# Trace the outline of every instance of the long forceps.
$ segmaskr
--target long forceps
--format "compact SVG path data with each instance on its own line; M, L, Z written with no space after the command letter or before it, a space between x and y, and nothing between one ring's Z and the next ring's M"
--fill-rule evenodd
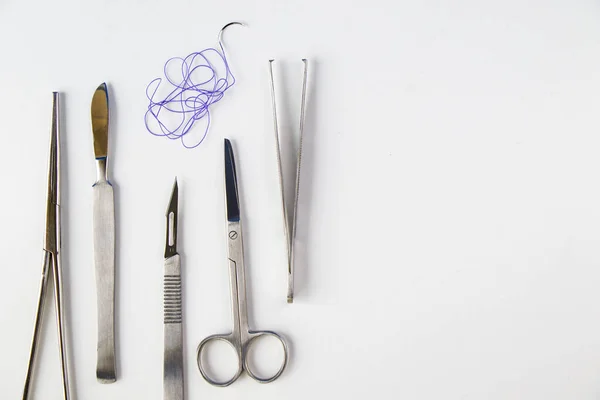
M164 268L164 356L163 379L163 400L184 400L183 348L182 317L181 261L177 249L178 190L177 180L175 180L166 215L167 223Z
M227 229L228 254L233 320L233 331L228 334L220 334L208 336L199 345L197 351L197 362L201 374L206 381L215 386L227 386L237 380L244 370L255 380L261 383L269 383L278 378L286 367L288 355L287 345L281 336L271 331L250 331L248 325L245 272L244 267L242 235L242 231L237 180L233 151L229 140L225 138L225 182ZM271 336L277 339L282 346L284 355L282 363L279 369L273 376L266 378L259 377L251 370L247 357L249 349L255 339L265 336ZM234 376L229 380L222 382L216 381L209 376L202 361L202 355L206 345L212 341L224 341L231 345L237 354L238 368Z
M288 262L288 279L287 302L292 304L294 295L294 266L295 268L294 246L296 234L296 227L300 180L304 126L305 116L306 94L308 70L308 63L306 59L302 59L304 65L303 76L301 106L299 130L299 146L297 154L296 173L293 212L291 230L290 235L289 219L286 205L284 183L282 167L277 115L275 89L272 64L275 60L269 60L269 66L274 126L278 173L285 232Z
M61 360L63 393L65 400L70 398L68 378L67 360L62 295L62 278L60 254L61 249L60 196L60 153L59 110L59 94L54 91L51 135L48 168L48 182L46 204L46 226L44 238L42 275L35 321L27 372L22 399L27 400L29 396L37 348L39 344L46 292L50 279L49 275L51 270L54 287L55 307L58 331L58 341Z

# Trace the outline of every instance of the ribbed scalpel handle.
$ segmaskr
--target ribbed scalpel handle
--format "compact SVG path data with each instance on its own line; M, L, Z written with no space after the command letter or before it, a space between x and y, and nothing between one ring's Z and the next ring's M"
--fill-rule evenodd
M164 283L164 366L163 374L164 378L163 386L164 392L164 400L184 400L183 353L182 326L182 294L180 256L177 254L165 260Z

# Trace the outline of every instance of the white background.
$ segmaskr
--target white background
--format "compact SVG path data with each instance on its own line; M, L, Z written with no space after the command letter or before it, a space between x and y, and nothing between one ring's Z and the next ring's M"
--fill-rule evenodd
M0 145L1 197L0 386L3 400L21 397L39 284L52 89L63 92L63 256L72 379L76 399L162 399L162 280L165 212L174 175L180 182L180 248L184 270L186 384L188 399L285 399L358 398L395 399L597 399L600 394L600 118L600 3L591 0L477 1L241 1L0 1ZM227 331L231 327L224 222L222 137L234 140L241 189L252 328L277 330L289 340L291 359L286 372L275 382L263 386L244 376L229 388L213 388L203 381L195 365L195 347L205 335ZM229 28L224 38L237 83L213 111L213 125L206 142L193 151L147 133L143 123L146 84L161 73L164 60L215 45L220 26L238 19L249 26ZM117 266L118 382L108 386L96 383L96 305L92 247L92 186L95 176L89 110L93 91L103 80L109 83L111 100L110 174L116 188L118 245ZM267 60L275 57L282 133L286 150L286 182L293 183L292 139L297 129L303 56L310 60L309 92L298 230L297 296L294 305L285 304L286 262L270 107ZM48 308L35 388L37 399L61 399L54 315Z

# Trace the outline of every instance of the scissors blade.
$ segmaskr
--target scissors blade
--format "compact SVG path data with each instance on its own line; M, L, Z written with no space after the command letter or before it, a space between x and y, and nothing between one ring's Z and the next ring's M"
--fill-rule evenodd
M44 250L51 252L55 254L58 250L58 216L57 209L59 205L60 196L59 191L60 190L59 183L60 168L59 159L60 148L59 133L59 96L57 92L53 92L53 105L51 131L50 146L48 164L48 180L46 208L46 229L44 237Z
M238 222L240 218L239 197L238 192L237 177L233 152L231 143L229 139L225 139L225 184L226 196L227 218L228 222Z
M177 231L178 209L178 185L176 177L175 179L170 199L166 214L167 222L166 229L166 233L165 258L168 258L176 254L177 254Z

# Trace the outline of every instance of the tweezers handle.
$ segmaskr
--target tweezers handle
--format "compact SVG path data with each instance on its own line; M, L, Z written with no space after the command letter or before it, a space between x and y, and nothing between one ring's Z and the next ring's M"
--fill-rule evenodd
M164 359L163 380L164 400L184 400L183 350L182 317L182 293L180 256L176 254L166 259L165 259L164 282Z

